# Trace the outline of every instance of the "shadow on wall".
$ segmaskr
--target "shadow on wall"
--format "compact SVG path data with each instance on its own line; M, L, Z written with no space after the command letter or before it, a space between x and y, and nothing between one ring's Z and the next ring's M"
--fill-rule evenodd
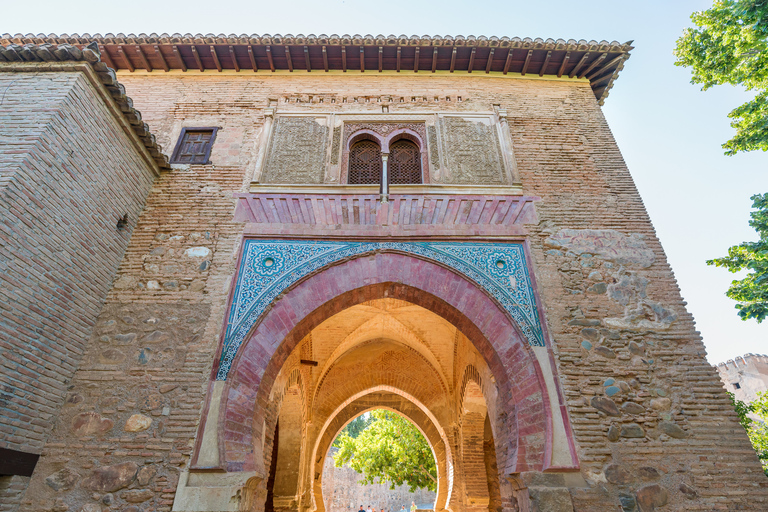
M363 476L347 466L339 468L334 467L333 455L337 449L332 447L324 462L322 486L326 512L357 512L361 504L366 510L369 506L379 511L384 508L388 512L399 512L404 504L408 512L412 501L416 503L419 510L432 510L436 499L436 493L424 489L420 489L413 493L408 492L408 485L397 486L393 491L388 484L376 484L362 485L358 483Z

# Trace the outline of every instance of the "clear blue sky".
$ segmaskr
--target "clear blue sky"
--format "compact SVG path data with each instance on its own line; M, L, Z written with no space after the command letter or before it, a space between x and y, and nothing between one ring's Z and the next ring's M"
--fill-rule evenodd
M27 6L22 2L6 2L3 6L0 33L167 33L284 34L352 34L483 35L635 41L635 48L603 109L642 195L684 295L702 333L712 364L749 352L765 354L767 322L763 326L738 320L733 303L723 295L733 275L704 264L705 259L724 255L728 246L757 237L748 226L751 194L768 192L768 154L762 152L725 158L719 145L732 135L726 114L749 97L745 92L729 87L702 92L689 82L690 71L673 66L672 49L683 28L690 25L689 13L709 7L711 1L679 1L611 2L589 5L573 1L525 2L511 1L478 2L398 0L379 2L355 0L296 1L138 1L119 3L89 0L67 3L39 0Z

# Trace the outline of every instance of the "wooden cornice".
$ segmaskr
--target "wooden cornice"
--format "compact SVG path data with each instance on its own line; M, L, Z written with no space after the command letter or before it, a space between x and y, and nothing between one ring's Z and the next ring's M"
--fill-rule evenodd
M596 98L602 104L633 48L630 43L587 41L475 36L385 36L245 35L237 36L191 34L89 35L17 35L2 34L0 44L59 44L84 45L96 41L105 61L111 63L116 70L162 72L172 69L210 71L230 70L245 73L267 73L271 71L305 72L337 70L350 73L359 73L412 70L417 73L431 73L442 71L471 73L475 72L520 75L531 73L540 76L584 78L589 80Z

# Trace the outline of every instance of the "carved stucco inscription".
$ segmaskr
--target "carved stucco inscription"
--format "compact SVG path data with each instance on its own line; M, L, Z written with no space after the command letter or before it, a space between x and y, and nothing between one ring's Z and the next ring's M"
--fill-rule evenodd
M263 179L263 183L322 183L325 173L328 131L324 118L310 117L291 117L279 117L276 122Z
M504 168L500 152L499 143L494 126L485 120L477 119L469 119L453 116L445 116L440 121L440 128L443 136L442 143L442 151L447 170L444 182L455 184L504 184Z

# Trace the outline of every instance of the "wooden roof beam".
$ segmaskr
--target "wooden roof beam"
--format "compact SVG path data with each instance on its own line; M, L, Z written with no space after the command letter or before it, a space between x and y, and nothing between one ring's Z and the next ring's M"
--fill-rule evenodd
M258 67L255 59L255 55L253 51L252 45L248 45L247 48L248 53L252 68L253 71L256 72L258 71Z
M505 76L508 72L511 65L513 53L513 49L511 47L508 52L503 70L503 73Z
M197 49L195 45L192 45L191 48L193 55L199 70L202 72L204 71L204 67L201 60Z
M414 68L413 70L415 74L416 73L418 72L419 63L419 59L420 47L417 46L415 49Z
M363 72L365 71L364 60L364 46L360 46L360 52L359 56L360 60L360 71Z
M215 46L211 45L210 46L210 51L215 64L218 71L221 72L223 68L218 57Z
M115 65L110 56L105 46L99 46L100 54L101 52L102 59L104 62L109 68L116 69Z
M570 59L571 52L569 50L564 57L564 58L560 66L557 75L558 79L559 78L563 75L565 68Z
M608 70L612 67L620 62L625 58L625 54L622 54L617 57L613 59L600 68L594 71L591 75L585 74L586 78L590 80L601 76ZM616 70L611 70L610 73L611 75Z
M541 67L539 71L539 76L541 77L545 74L546 70L547 67L550 61L552 55L552 51L548 51L544 62Z
M271 46L267 44L266 48L266 52L269 65L272 72L276 71L275 70L275 67L271 50Z
M476 48L473 47L471 53L469 62L468 67L468 73L471 73L473 68L474 60L476 52Z
M147 72L151 72L153 69L139 45L136 45L137 54L138 54L140 60Z
M187 67L178 49L177 45L173 45L172 48L173 52L175 56L179 62L182 70L186 72L188 68Z
M521 71L521 75L523 76L526 74L528 66L529 66L531 58L533 54L533 50L531 49L532 50L528 50L524 63L523 67Z
M307 72L311 72L311 66L308 48L305 44L303 48L305 59L305 63Z
M128 57L125 52L122 45L119 45L117 50L119 55L126 65L131 72L135 72L135 68L133 64Z
M571 71L568 76L570 77L568 78L573 78L586 61L591 53L587 52L582 57L576 65Z
M457 48L453 46L452 52L450 68L450 72L453 73L455 69L455 64L457 52Z
M346 47L342 45L342 68L343 72L346 72L347 70L346 51Z
M383 67L383 47L379 45L378 50L378 71L382 73Z
M322 51L324 67L324 71L327 72L329 71L328 59L326 46L322 46Z
M153 48L156 54L160 60L163 66L165 72L169 72L170 68L160 49L160 47L154 44Z
M438 55L438 47L435 46L433 50L432 69L431 68L432 74L436 72L437 61Z
M294 69L292 60L289 47L288 45L285 45L285 53L289 70L292 73Z
M487 75L490 72L493 60L494 52L495 52L495 48L491 48L487 61L485 71Z
M229 45L229 53L231 58L233 62L234 67L236 71L236 72L240 72L240 68L234 49L233 45Z
M593 89L597 89L599 85L607 81L611 78L613 77L616 72L615 70L612 72L607 74L601 78L590 84Z
M401 47L398 46L397 49L397 56L396 71L399 73L401 69Z
M582 78L588 73L598 66L599 64L605 60L608 54L604 53L599 57L589 66L583 72L578 75L578 78Z

